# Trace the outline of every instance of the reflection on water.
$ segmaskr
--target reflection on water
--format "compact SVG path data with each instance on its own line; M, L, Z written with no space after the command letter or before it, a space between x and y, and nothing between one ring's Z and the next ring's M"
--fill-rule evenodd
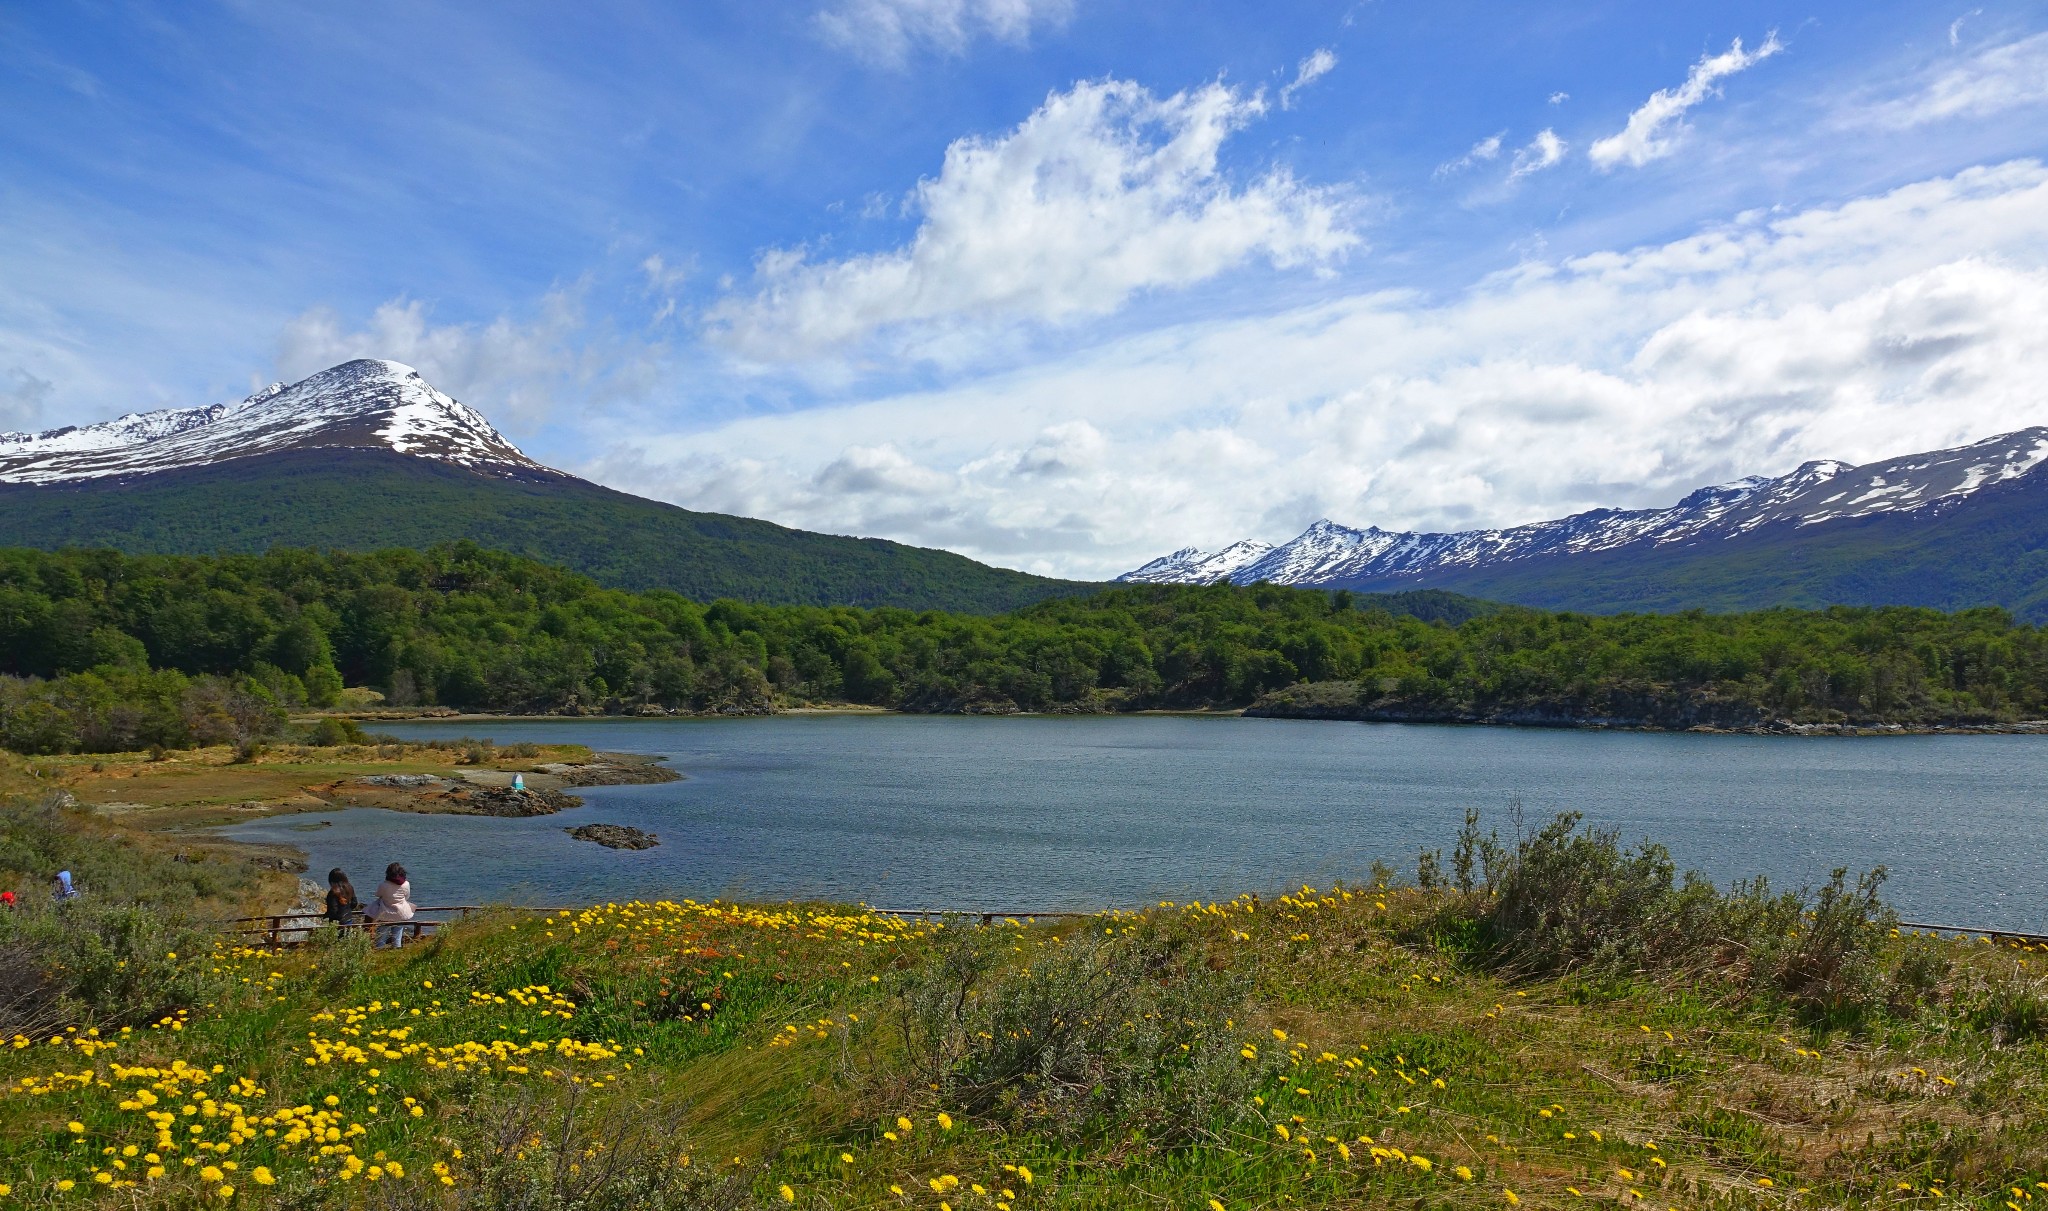
M1216 718L944 718L889 716L788 716L757 719L408 724L384 729L417 739L475 735L665 754L684 782L583 790L586 806L558 816L516 820L422 816L362 809L251 822L224 829L229 836L297 845L318 872L338 864L363 879L395 859L410 869L422 903L576 903L637 897L857 898L879 906L1046 910L1130 905L1361 878L1375 858L1410 871L1419 846L1448 847L1468 805L1508 830L1504 806L1517 799L1532 823L1569 808L1632 839L1648 834L1719 881L1761 873L1793 886L1824 879L1832 867L1891 866L1890 898L1912 919L2006 928L2048 927L2048 852L2040 842L2048 774L2048 737L1993 736L1808 739L1410 726ZM563 827L591 821L632 825L661 835L658 849L618 852L567 837Z

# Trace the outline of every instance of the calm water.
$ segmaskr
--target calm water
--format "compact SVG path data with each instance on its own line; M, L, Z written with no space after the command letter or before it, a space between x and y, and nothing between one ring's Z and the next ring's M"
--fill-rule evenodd
M1807 739L1409 726L1216 718L966 718L831 716L766 719L412 724L385 729L414 739L478 735L664 754L685 782L582 790L587 806L557 816L518 820L413 815L364 809L276 818L225 829L231 837L296 844L318 872L340 864L365 888L388 860L405 862L422 903L572 903L654 896L859 899L881 906L1045 910L1142 904L1359 878L1376 857L1411 871L1418 845L1449 848L1468 804L1504 824L1503 805L1518 797L1530 822L1570 808L1633 839L1648 834L1718 881L1761 873L1794 886L1825 878L1832 867L1890 866L1890 897L1910 919L2004 928L2048 927L2048 738L1999 736ZM660 834L660 847L617 852L566 837L563 827L584 822L626 823Z

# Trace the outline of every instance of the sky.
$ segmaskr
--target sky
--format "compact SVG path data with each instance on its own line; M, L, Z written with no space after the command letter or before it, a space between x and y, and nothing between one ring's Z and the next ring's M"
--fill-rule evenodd
M2048 5L1874 0L1496 3L1400 0L1141 3L1122 0L835 0L536 3L0 0L0 430L27 431L226 400L363 355L400 360L487 416L536 459L615 487L685 506L956 550L994 564L1074 577L1109 577L1174 548L1289 538L1316 519L1424 531L1511 525L1593 508L1667 505L1695 487L1826 458L1866 462L2048 422Z

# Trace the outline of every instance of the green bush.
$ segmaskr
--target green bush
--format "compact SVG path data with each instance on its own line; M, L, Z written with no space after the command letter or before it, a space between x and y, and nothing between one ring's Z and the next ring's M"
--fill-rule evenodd
M1150 923L1138 933L1109 936L1084 933L1035 953L1027 963L1010 962L1006 934L1000 930L961 930L936 960L917 971L901 991L905 1050L919 1079L967 1112L1068 1136L1109 1118L1142 1126L1148 1138L1170 1143L1201 1138L1243 1107L1260 1071L1241 1059L1228 1019L1241 1011L1250 989L1240 977L1209 970L1191 937Z
M1667 849L1649 842L1624 850L1615 832L1580 828L1581 815L1565 812L1520 845L1498 876L1497 894L1483 909L1481 935L1501 964L1535 973L1555 974L1587 967L1613 972L1691 967L1703 963L1702 943L1714 940L1720 899L1710 883L1689 872L1680 882Z
M0 1035L49 1031L60 1025L111 1027L143 1025L216 998L227 988L222 977L214 974L210 959L214 939L207 929L159 906L75 901L57 903L32 901L10 913L0 914L0 952L14 969L12 1005L0 1006Z

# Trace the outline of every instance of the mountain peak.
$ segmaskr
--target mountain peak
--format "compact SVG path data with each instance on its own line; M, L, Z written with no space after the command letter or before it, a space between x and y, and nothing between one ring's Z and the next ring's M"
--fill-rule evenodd
M29 434L0 434L0 482L45 483L143 474L289 450L313 448L379 448L499 475L546 471L507 440L480 414L434 388L412 367L390 360L363 358L338 364L293 384L274 383L237 403L126 414L112 421Z

